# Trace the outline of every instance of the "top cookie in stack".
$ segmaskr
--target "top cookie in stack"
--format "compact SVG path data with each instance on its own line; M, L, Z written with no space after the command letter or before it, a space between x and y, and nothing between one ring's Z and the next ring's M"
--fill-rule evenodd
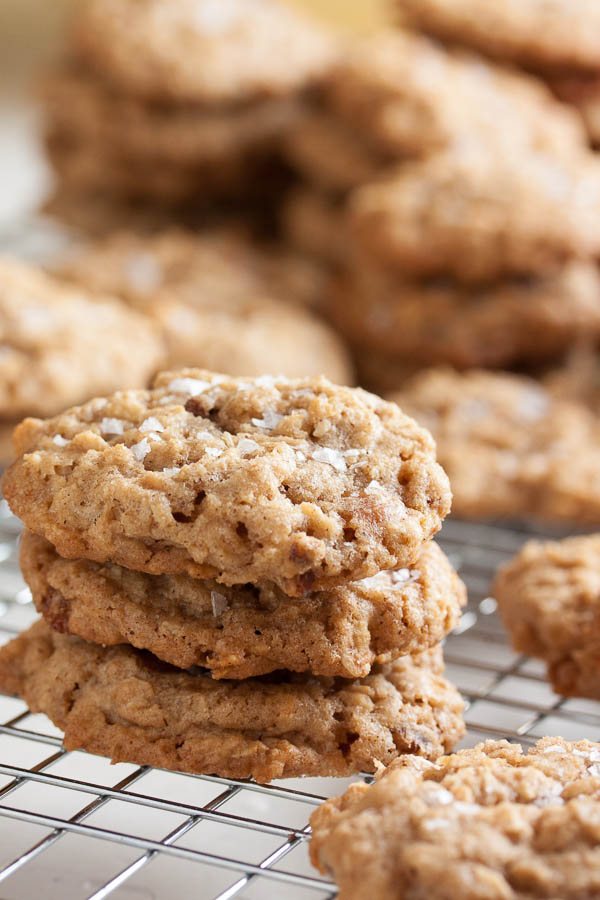
M593 145L600 144L600 50L597 39L600 22L600 8L594 0L505 0L491 4L482 0L398 0L398 7L403 17L418 27L450 43L469 46L486 55L536 72L545 78L560 98L575 105L582 115Z
M70 410L48 421L28 419L16 430L19 458L5 475L2 488L11 506L31 531L23 541L21 563L36 605L46 619L0 653L0 688L24 695L32 708L47 712L66 733L65 743L141 763L265 780L283 775L350 774L411 751L432 759L453 745L462 732L460 697L444 679L439 642L456 622L465 591L442 552L430 540L450 508L450 492L430 435L393 405L359 390L337 387L324 379L230 378L195 369L159 375L152 390L123 392Z
M592 259L600 251L600 166L588 149L581 124L574 112L556 101L542 82L460 51L446 49L415 33L381 33L363 42L330 69L321 81L319 99L289 148L290 157L314 187L295 197L287 211L287 229L298 244L331 257L340 271L330 291L329 313L337 327L355 346L364 378L366 365L375 360L391 373L399 360L411 368L447 362L462 369L474 366L507 367L543 363L562 354L581 336L599 334L600 282ZM347 243L353 246L352 262L348 262Z
M43 92L46 106L48 152L63 187L93 193L157 200L164 204L205 203L216 198L241 197L256 193L257 179L263 190L265 177L273 178L278 142L298 113L299 95L332 57L332 39L288 7L266 0L87 0L78 12L71 35L70 58L62 67L45 77Z

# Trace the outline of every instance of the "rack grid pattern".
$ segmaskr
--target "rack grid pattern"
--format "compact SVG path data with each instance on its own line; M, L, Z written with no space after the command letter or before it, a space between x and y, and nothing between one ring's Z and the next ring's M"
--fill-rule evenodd
M232 898L299 900L335 898L335 887L310 867L307 852L309 815L324 797L343 791L351 779L294 779L265 786L213 777L198 777L124 764L112 766L104 758L62 750L60 734L44 716L30 714L22 701L0 696L0 900L25 900L42 886L47 900L102 900L106 897L139 900L168 897L172 900L228 900ZM544 734L600 740L600 705L590 701L559 698L544 680L544 666L510 650L488 589L495 568L520 548L531 532L450 520L445 526L439 540L468 585L470 602L456 631L447 639L445 651L448 675L461 689L467 702L467 734L461 746L470 746L488 737L506 738L528 745ZM29 592L21 580L17 563L18 523L0 500L0 643L10 639L35 618Z

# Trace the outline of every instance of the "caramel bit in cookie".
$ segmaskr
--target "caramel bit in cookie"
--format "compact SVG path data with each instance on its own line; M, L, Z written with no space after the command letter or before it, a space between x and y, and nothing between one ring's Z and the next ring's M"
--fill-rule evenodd
M46 620L54 630L60 633L69 633L70 602L60 591L49 587L40 602L40 610Z

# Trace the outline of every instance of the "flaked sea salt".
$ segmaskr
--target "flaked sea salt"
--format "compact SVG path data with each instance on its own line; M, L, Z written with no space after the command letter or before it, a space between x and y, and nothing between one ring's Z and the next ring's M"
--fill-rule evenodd
M315 461L325 463L330 465L339 472L346 472L346 463L343 455L341 452L331 448L319 448L312 452L312 457Z
M254 452L260 449L259 443L247 438L242 438L238 443L238 448L241 454L244 454Z
M61 447L65 446L70 442L60 434L56 434L52 439L54 444Z
M283 416L272 410L265 410L262 418L252 418L251 421L254 426L269 430L273 430L279 423L282 420Z
M228 602L226 596L216 591L211 591L210 593L213 616L218 617L228 608Z
M150 432L164 432L165 428L159 420L154 417L149 417L145 419L139 427L139 431L143 433Z
M183 377L185 378L177 378L171 381L167 389L178 393L186 393L191 396L195 396L203 392L213 385L209 382L197 379Z
M139 442L131 446L131 450L138 461L142 461L145 457L151 450L148 440L145 438Z
M112 418L103 418L99 424L100 432L103 434L122 435L124 432L124 422L117 418Z
M211 457L216 458L223 454L223 450L216 447L206 447L204 452Z
M390 571L390 577L393 584L404 583L410 580L414 576L410 569L406 568L401 568L399 569Z

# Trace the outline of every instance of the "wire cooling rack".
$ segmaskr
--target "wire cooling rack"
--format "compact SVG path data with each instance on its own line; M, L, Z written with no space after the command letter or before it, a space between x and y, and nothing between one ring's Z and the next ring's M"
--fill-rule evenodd
M60 732L43 716L30 714L21 700L0 696L0 900L26 900L43 889L45 900L98 900L108 897L124 900L224 900L235 897L269 900L317 900L336 897L333 885L310 867L307 852L309 816L323 798L343 791L351 779L292 779L265 786L213 777L198 777L124 764L110 766L106 758L62 750ZM600 703L557 697L546 682L542 665L510 650L488 589L496 567L517 551L531 532L455 521L446 522L439 540L469 587L470 603L457 629L446 641L447 675L461 688L467 702L467 734L460 746L470 746L486 738L508 738L528 745L544 734L600 740ZM30 594L21 579L17 563L18 523L0 500L0 643L8 640L35 619Z

